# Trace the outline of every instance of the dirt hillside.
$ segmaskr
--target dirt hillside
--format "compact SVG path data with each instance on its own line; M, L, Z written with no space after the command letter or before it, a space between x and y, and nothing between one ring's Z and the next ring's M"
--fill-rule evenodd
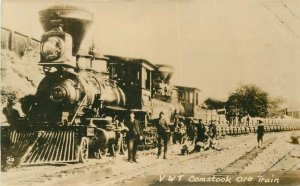
M1 50L1 108L2 108L6 106L7 101L9 98L15 100L16 105L14 107L22 114L19 103L19 99L26 95L31 94L35 94L37 86L43 77L42 68L38 65L39 58L39 54L38 50L33 50L27 51L21 58L13 52L7 50ZM0 121L2 122L6 120L3 114L1 109L0 115Z

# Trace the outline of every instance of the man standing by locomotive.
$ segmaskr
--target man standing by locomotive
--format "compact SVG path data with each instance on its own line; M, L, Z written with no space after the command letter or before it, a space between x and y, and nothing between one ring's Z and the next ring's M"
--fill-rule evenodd
M117 117L116 117L114 122L115 126L116 138L115 145L116 143L115 154L115 155L119 153L122 154L124 154L124 140L123 138L125 134L128 130L127 126L126 128L124 124L124 123L121 118Z
M125 124L128 129L126 136L128 151L128 162L133 163L131 162L136 162L137 164L136 155L137 151L137 147L141 139L142 140L143 138L142 131L141 127L139 123L135 118L135 114L131 111L129 117L129 119Z
M7 104L7 106L3 108L3 113L6 117L8 123L11 125L15 126L17 124L19 117L20 119L20 115L18 111L19 110L14 109L13 107L15 104L13 99L8 99Z
M167 159L167 147L169 139L169 136L170 130L168 125L167 122L164 117L164 113L160 111L159 118L155 120L155 124L157 129L158 139L158 151L157 158L159 158L161 154L162 144L164 147L164 153L163 158L166 159Z

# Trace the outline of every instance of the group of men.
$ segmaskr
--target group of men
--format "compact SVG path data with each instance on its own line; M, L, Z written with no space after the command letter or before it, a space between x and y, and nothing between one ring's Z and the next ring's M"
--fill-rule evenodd
M127 143L128 153L128 162L133 163L133 162L137 163L137 157L136 159L137 152L137 148L140 143L144 138L143 133L143 131L139 122L135 119L135 115L134 112L130 112L129 117L129 119L124 121L125 125L122 127L124 127L126 132L126 136L125 139ZM162 148L164 148L163 153L163 158L167 160L167 151L170 132L170 129L165 118L164 117L164 113L160 111L159 118L158 118L154 120L153 121L157 129L157 133L158 139L157 137L158 145L158 151L157 158L160 158L162 152Z
M181 119L179 121L175 122L174 139L175 143L178 142L181 144L185 143L187 139L192 142L203 141L208 137L215 139L217 134L216 124L213 120L209 125L205 125L202 121L202 119L197 120L192 120L185 122Z
M144 138L143 131L139 122L135 118L134 112L130 112L128 120L124 122L126 130L126 139L128 151L128 162L137 162L136 153L137 155L137 148L140 143ZM163 157L163 159L167 159L168 144L170 137L170 127L167 122L164 116L164 112L160 112L159 117L151 122L156 126L157 132L157 148L158 146L157 158ZM192 139L188 139L195 144L195 150L200 143L208 143L208 139L215 139L217 132L215 123L213 121L207 128L200 119L198 124L193 124L195 134ZM179 141L182 145L185 141L184 135L186 135L186 126L183 122L178 120L175 127L175 135L181 132L181 137Z
M217 134L217 129L216 124L213 120L208 126L203 123L201 118L198 123L194 123L193 126L195 134L192 138L188 138L194 144L194 148L191 152L200 152L201 148L205 150L209 148L209 147L213 147L214 140L216 140ZM135 118L134 112L131 112L129 121L125 122L125 126L128 128L126 136L128 151L128 162L137 162L136 153L137 155L137 148L140 142L144 138L143 133L141 127L139 123ZM167 155L168 145L170 137L170 128L167 121L164 117L164 113L160 111L159 118L153 120L153 124L155 124L157 131L157 142L158 149L157 158L160 158L162 154L162 147L163 149L163 159L167 159ZM175 129L175 133L181 133L181 137L185 137L187 129L186 125L181 120L176 124L175 128L177 127L177 130ZM264 132L263 122L259 121L257 133L258 134L257 138L260 148L262 145L262 140ZM182 138L178 141L182 144L186 141Z

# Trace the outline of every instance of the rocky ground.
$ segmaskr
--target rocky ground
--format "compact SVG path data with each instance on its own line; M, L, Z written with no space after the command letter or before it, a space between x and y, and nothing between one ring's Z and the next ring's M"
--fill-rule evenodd
M206 178L211 176L232 162L241 157L247 152L251 150L257 146L255 134L233 137L227 136L223 139L218 140L221 151L211 150L184 156L179 155L180 149L179 145L170 146L168 160L160 159L156 159L155 150L139 152L139 163L128 163L125 156L119 156L114 159L109 157L105 160L91 160L86 164L63 164L25 167L21 167L2 173L2 181L3 185L70 185L96 185L159 185L172 184L176 185L217 183L212 181L203 183L200 178ZM264 149L259 151L258 155L250 163L239 175L229 175L227 179L231 179L232 183L247 183L252 185L259 184L257 176L262 175L268 176L274 179L282 179L280 183L288 183L294 179L295 183L300 183L300 179L294 175L299 175L300 163L299 145L291 144L290 137L292 133L300 134L300 131L292 132L270 133L265 134L265 140L272 139L272 143ZM237 182L236 179L247 179L253 177L252 181L246 180ZM224 186L226 183L219 182Z

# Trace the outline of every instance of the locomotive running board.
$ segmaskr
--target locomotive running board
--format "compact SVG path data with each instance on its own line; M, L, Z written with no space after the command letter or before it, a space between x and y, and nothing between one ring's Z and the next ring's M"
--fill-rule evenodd
M28 130L12 130L10 133L10 147L7 154L15 160L14 164L18 165L39 164L55 163L64 162L79 162L78 151L78 137L75 132L73 128L65 129L60 128L59 130L33 130L29 133Z

